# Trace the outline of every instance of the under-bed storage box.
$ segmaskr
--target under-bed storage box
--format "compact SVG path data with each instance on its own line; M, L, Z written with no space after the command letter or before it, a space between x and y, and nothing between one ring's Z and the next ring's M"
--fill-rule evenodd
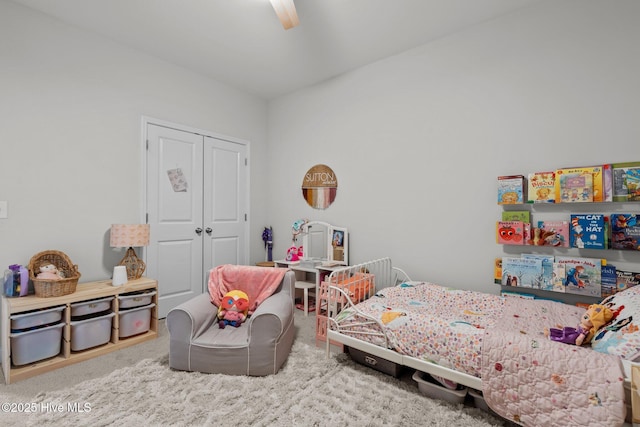
M349 354L352 359L356 362L397 378L402 372L403 366L398 364L370 354L357 349L345 346L345 352Z
M416 370L412 377L418 384L418 387L421 393L431 398L444 400L448 402L456 404L464 402L467 392L467 387L459 387L456 389L450 389L438 383L428 374Z

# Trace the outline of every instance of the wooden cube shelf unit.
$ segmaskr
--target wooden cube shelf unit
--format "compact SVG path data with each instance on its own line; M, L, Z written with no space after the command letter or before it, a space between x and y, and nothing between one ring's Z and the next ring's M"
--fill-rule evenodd
M39 298L34 295L17 298L8 298L2 295L1 304L1 318L0 327L2 368L6 384L29 378L58 368L76 363L152 339L156 338L158 334L158 316L157 281L146 277L130 281L126 285L114 287L109 280L90 282L78 284L75 293L58 297ZM62 316L62 336L61 351L57 356L20 366L13 366L11 362L11 343L10 339L11 327L11 316L17 314L40 309L46 309L64 305ZM110 296L114 296L112 303L112 311L116 314L113 318L110 341L106 344L80 351L72 352L70 340L71 334L71 304L97 299ZM152 298L152 302L150 327L148 331L137 335L125 338L119 338L119 295L139 291L156 291Z

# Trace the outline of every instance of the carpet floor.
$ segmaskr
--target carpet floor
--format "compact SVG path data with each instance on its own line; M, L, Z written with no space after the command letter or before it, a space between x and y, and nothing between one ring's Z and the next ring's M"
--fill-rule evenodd
M18 412L5 412L0 416L3 425L37 426L44 425L104 426L113 425L138 426L205 426L228 425L259 426L448 426L503 426L503 421L475 408L449 404L422 396L413 385L354 363L347 355L341 354L326 358L323 350L296 340L289 358L278 374L265 377L251 377L181 372L168 368L168 355L143 360L132 366L118 369L103 377L91 379L67 388L39 393L31 399L14 403L24 405ZM12 399L0 392L0 400Z

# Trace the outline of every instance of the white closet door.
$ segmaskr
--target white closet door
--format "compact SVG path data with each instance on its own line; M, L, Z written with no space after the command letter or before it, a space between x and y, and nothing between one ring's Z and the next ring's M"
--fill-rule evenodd
M163 319L171 308L202 293L204 280L202 215L203 211L203 136L192 133L149 124L147 128L148 147L147 154L147 199L148 221L151 227L150 244L147 250L147 261L148 269L145 275L158 280L159 306L159 317ZM181 181L173 177L183 177Z
M204 137L204 144L204 263L205 271L222 264L246 264L247 235L246 231L247 225L247 149L246 145L210 137Z

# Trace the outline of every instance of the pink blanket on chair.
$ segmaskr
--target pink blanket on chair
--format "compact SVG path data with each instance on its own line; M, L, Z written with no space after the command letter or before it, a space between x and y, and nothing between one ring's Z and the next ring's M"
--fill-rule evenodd
M270 268L264 267L232 265L228 264L218 266L211 270L208 282L208 287L211 301L214 305L219 306L225 294L230 291L235 290L240 290L244 292L248 295L250 304L249 314L253 313L261 302L273 294L280 284L287 270L283 268Z

